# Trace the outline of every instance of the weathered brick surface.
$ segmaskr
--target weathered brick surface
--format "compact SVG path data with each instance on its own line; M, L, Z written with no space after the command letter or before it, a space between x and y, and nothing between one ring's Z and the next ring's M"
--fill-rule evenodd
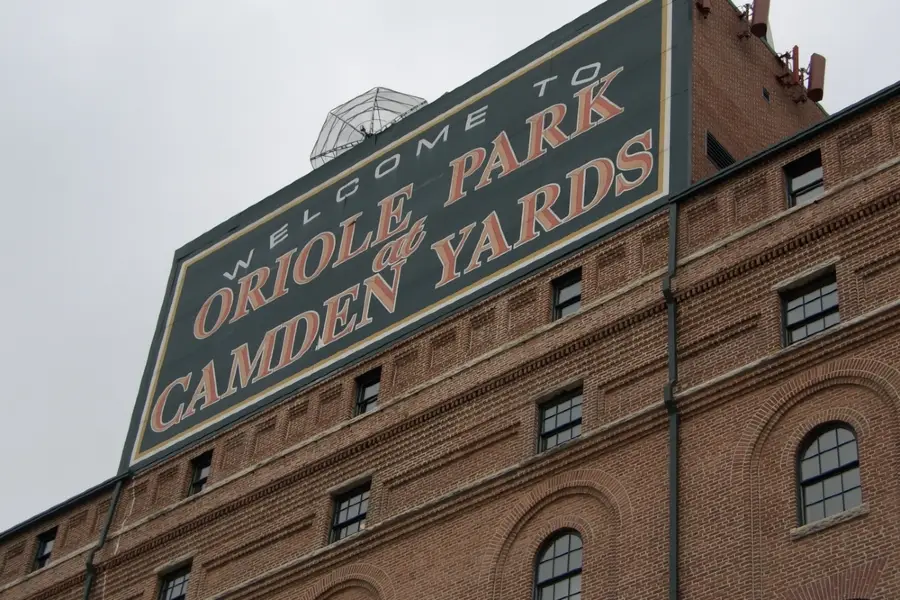
M698 181L714 173L717 169L706 156L706 134L709 130L737 161L745 158L797 131L822 120L825 116L820 108L811 101L797 102L801 95L799 86L786 86L778 80L786 72L777 55L792 47L790 40L779 39L786 46L772 50L758 38L742 36L748 32L749 23L729 0L712 0L712 10L705 18L695 11L692 76L692 181ZM803 49L803 62L814 49ZM769 101L764 98L763 89L769 92Z
M584 598L666 599L668 560L668 436L662 389L667 381L667 316L661 289L668 258L668 216L661 212L308 389L125 481L107 542L94 558L98 569L92 599L153 600L161 571L192 561L191 598L383 600L528 597L535 553L543 540L559 528L577 528L585 542ZM900 598L900 523L894 516L900 497L900 329L900 164L900 101L889 101L695 194L679 207L676 278L678 367L676 397L682 414L680 493L681 597L688 600ZM778 64L759 40L737 38L743 24L724 0L695 24L695 179L709 174L696 142L709 126L739 159L821 117L814 105L793 103L774 82ZM81 598L86 553L97 540L110 502L110 490L0 541L0 600ZM798 528L795 465L797 443L817 424L834 419L850 422L859 436L864 507L824 527ZM841 325L797 345L783 348L778 285L823 264L835 266L840 294ZM583 437L563 447L536 456L537 404L574 384L584 392ZM332 493L371 477L371 504L365 532L329 546ZM827 194L813 205L787 210L782 173L784 165L816 148L822 152ZM551 281L577 267L583 274L583 311L560 322L551 322ZM353 418L354 380L375 367L383 369L379 410ZM37 534L58 525L58 545L50 567L27 575ZM213 450L210 487L186 499L190 459ZM755 105L765 80L773 101L761 109Z

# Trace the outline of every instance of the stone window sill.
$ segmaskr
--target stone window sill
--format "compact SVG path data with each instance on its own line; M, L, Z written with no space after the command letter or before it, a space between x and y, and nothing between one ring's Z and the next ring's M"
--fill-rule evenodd
M863 516L869 513L868 504L864 503L856 507L817 521L790 530L790 536L792 541L798 540L818 532L841 524L846 522Z

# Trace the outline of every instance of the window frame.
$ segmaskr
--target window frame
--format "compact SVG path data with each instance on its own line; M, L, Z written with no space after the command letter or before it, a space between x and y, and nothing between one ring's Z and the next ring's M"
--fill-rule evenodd
M381 367L377 367L355 378L356 385L353 412L353 417L371 412L378 408L378 404L380 397L381 378L382 372ZM374 395L374 399L365 400L365 395L366 389L376 384L378 385L378 390Z
M821 149L817 148L781 167L787 203L788 208L815 203L825 191L824 180L824 166L822 162ZM821 169L822 173L820 178L795 190L791 187L793 180L817 169ZM816 197L801 204L797 204L796 198L817 188L821 187L822 192ZM807 165L814 162L818 165L807 169Z
M213 450L209 450L197 456L191 460L191 473L187 495L192 496L203 492L207 487L211 474ZM206 476L202 475L204 469L206 469Z
M540 590L542 585L555 584L562 580L577 576L583 576L584 568L585 546L582 534L576 529L569 527L559 529L548 535L540 545L534 555L532 567L532 600L540 600ZM577 536L581 544L581 566L556 577L551 576L546 582L539 582L539 569L542 557L545 553L557 540L566 535L573 535Z
M578 267L552 280L551 284L552 290L552 320L556 321L581 311L581 305L583 293L582 267ZM561 291L577 283L580 287L577 295L564 301L560 301ZM578 307L574 312L563 316L562 311L577 303Z
M536 441L537 445L536 452L541 454L560 447L580 438L583 432L583 404L584 394L582 385L577 385L557 393L537 403L537 432ZM544 415L546 410L579 396L582 398L580 416L570 421L564 426L558 426L547 432L543 432ZM557 434L568 429L572 429L577 426L581 428L578 434L563 442L559 442L548 448L545 444L546 438Z
M182 566L172 569L160 574L159 579L159 588L156 596L156 600L167 600L165 594L167 590L167 586L172 582L180 578L185 577L186 579L183 583L183 595L176 597L176 600L187 600L189 587L191 578L191 564L187 564Z
M840 324L841 293L838 284L836 269L832 267L814 274L789 287L780 290L779 295L781 319L782 344L785 348L804 341L822 333ZM796 299L801 298L813 291L819 290L831 284L835 284L835 292L838 296L838 301L834 306L808 317L792 325L788 325L788 303ZM810 334L795 342L791 340L791 332L801 326L805 326L821 318L823 319L834 312L838 313L838 321L831 325L825 326L823 322L823 329L815 333Z
M796 513L798 525L802 527L828 518L834 515L825 515L823 510L823 518L812 521L806 521L806 486L822 482L835 475L844 473L854 469L859 470L860 482L858 486L849 490L842 489L841 496L853 489L860 489L860 502L858 506L863 504L862 497L861 465L859 445L859 438L854 427L848 423L841 421L829 421L816 426L804 436L797 448L795 460L795 473ZM846 465L839 465L835 468L807 479L803 479L802 464L807 450L826 432L838 429L847 429L853 436L853 440L856 445L857 456L855 460L850 462ZM842 445L839 439L835 449ZM844 508L841 513L856 507L851 507L850 509ZM817 456L823 454L818 451ZM823 502L827 499L823 496Z
M54 549L58 531L58 526L45 531L37 536L35 549L31 566L31 572L39 570L45 567L51 562L53 550ZM47 544L51 545L48 552L46 548Z
M371 499L372 483L370 479L356 483L343 490L332 495L332 512L329 529L328 544L334 543L353 536L365 530ZM358 496L365 496L358 504L366 503L366 510L349 519L339 522L340 507L342 503ZM357 531L340 537L339 533L341 529L358 522L362 524Z

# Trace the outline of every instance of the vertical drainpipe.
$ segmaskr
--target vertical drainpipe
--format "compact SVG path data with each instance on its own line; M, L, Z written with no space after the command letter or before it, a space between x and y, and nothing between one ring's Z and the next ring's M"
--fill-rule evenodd
M86 560L86 570L83 594L83 600L89 600L92 586L96 573L96 569L93 563L94 555L105 543L116 509L121 493L124 484L125 478L120 478L115 484L110 505L108 509L105 521L101 531L98 543L90 550Z
M670 202L669 207L669 229L668 266L662 288L667 310L667 329L668 381L664 389L664 403L668 417L668 462L669 554L668 561L669 567L668 600L679 600L679 522L678 518L679 498L679 429L680 418L675 399L675 388L677 381L677 336L676 323L677 310L676 301L672 288L672 280L676 273L677 257L678 202Z

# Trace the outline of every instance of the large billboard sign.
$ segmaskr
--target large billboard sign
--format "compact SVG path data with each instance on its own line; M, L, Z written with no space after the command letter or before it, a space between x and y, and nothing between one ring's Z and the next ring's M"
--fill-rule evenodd
M258 409L403 336L660 206L674 185L682 186L687 162L672 152L687 153L686 116L686 68L680 68L673 29L673 7L688 0L610 1L445 98L414 113L375 140L340 157L179 251L136 407L122 468L141 466L233 420Z

